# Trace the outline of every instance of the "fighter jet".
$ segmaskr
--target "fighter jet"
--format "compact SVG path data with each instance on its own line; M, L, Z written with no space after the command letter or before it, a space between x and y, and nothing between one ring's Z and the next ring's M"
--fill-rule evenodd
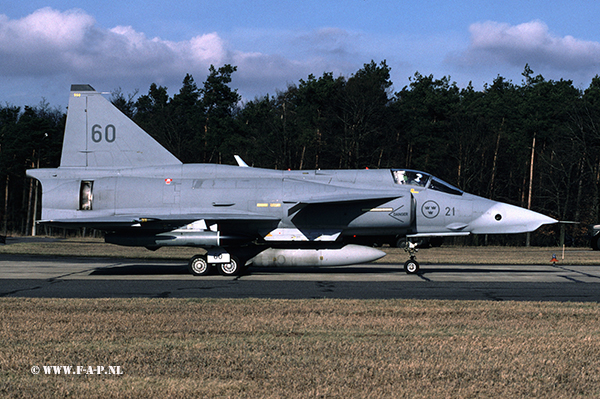
M60 164L59 168L27 170L27 174L42 184L42 219L39 223L67 228L87 227L105 231L105 242L128 246L141 246L153 250L167 246L184 246L202 248L188 263L192 275L205 275L216 269L224 276L238 275L246 266L320 266L345 265L375 261L386 253L373 247L372 243L403 243L410 257L403 267L410 275L420 271L415 256L415 244L418 240L475 234L498 234L530 232L545 224L556 223L554 219L529 210L469 194L425 172L404 169L324 170L281 171L250 167L237 156L238 166L210 164L183 164L175 157L89 85L72 85Z

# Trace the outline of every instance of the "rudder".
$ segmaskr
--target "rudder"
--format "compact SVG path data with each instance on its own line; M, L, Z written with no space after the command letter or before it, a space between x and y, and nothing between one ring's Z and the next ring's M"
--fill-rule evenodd
M179 160L118 109L100 93L96 91L89 85L72 85L71 90L61 158L61 167L127 168L136 167L174 165L182 164Z

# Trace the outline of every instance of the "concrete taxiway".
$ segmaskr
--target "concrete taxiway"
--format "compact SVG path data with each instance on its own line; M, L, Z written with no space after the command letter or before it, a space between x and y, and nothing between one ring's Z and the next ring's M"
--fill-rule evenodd
M564 301L600 302L600 266L536 265L423 265L420 275L406 275L402 269L402 265L381 263L340 267L250 268L244 275L232 278L218 275L195 277L188 274L185 262L178 261L94 258L49 257L17 255L1 255L0 260L0 297L39 297L78 298L127 297L242 298L246 297L269 298L347 298L370 299L407 298L420 299Z

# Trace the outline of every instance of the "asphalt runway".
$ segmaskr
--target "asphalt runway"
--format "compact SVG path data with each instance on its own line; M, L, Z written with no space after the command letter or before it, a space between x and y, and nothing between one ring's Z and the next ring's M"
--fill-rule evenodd
M129 298L133 297L178 298L273 298L297 299L308 298L387 299L393 298L420 299L550 301L600 302L600 266L554 266L550 265L528 266L494 265L421 265L420 275L406 275L402 269L402 265L381 263L340 267L250 268L243 276L225 277L218 275L196 277L189 274L185 261L143 260L134 259L47 257L16 255L0 255L0 297L93 298Z

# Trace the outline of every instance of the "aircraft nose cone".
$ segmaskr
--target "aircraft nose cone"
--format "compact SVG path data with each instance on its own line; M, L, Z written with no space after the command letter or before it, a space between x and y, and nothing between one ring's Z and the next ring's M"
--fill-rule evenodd
M536 212L519 207L499 202L495 202L492 206L487 209L482 215L470 223L471 231L474 234L509 234L530 232L535 230L542 225L557 223L557 220Z

